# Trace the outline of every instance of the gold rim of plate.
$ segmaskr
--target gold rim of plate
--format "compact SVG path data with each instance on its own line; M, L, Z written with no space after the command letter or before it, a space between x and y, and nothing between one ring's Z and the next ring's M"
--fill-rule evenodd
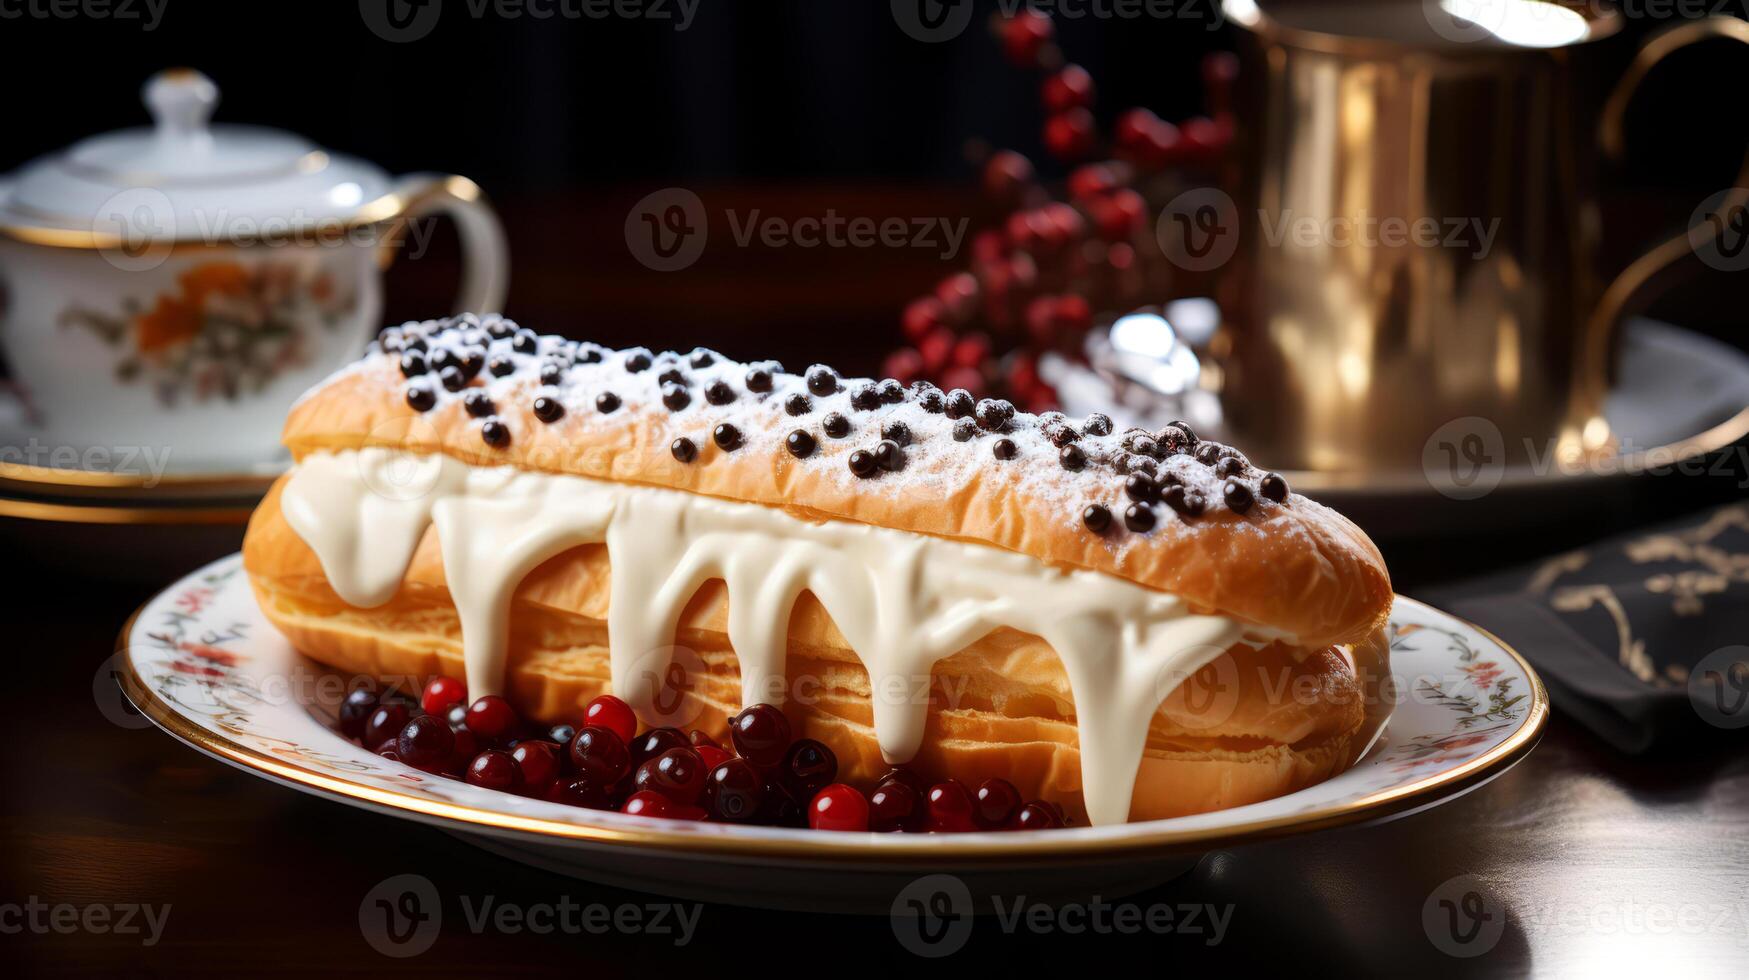
M431 799L354 782L270 756L198 726L172 709L143 682L130 657L124 657L119 677L124 693L149 720L181 741L214 758L303 789L421 817L470 825L451 829L521 833L596 844L629 845L670 853L707 853L725 857L786 858L865 863L942 859L979 863L1015 861L1073 861L1135 852L1207 849L1384 818L1468 789L1504 772L1529 752L1539 740L1551 711L1547 690L1536 671L1515 649L1484 628L1440 611L1480 633L1513 658L1529 678L1533 697L1525 723L1503 743L1453 769L1337 806L1226 826L1186 830L1152 829L1148 823L1135 824L1132 834L1088 839L1071 833L994 835L946 849L931 836L918 835L914 844L887 835L882 846L868 846L861 835L812 832L809 840L784 840L586 825L517 815ZM130 633L149 601L127 618L117 649L128 650Z

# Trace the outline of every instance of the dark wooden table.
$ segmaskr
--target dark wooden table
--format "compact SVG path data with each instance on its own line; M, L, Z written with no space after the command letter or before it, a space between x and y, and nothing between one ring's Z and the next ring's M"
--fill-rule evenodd
M928 968L902 951L889 920L703 906L692 942L677 948L674 935L471 932L461 903L645 905L663 898L595 886L506 863L436 829L311 798L210 761L155 730L122 727L109 720L119 705L99 671L123 619L152 589L46 572L18 577L1 600L13 673L0 721L0 958L34 974L66 971L166 975L190 972L473 971L613 976L660 970L831 969L870 957ZM1281 960L1360 973L1538 972L1554 975L1625 975L1688 963L1709 974L1743 974L1749 956L1749 759L1728 749L1693 758L1634 761L1618 756L1557 714L1543 743L1510 773L1451 804L1376 827L1333 831L1211 854L1190 875L1125 901L1231 909L1220 943L1202 935L1010 933L986 916L948 965L1085 968L1092 963L1263 965ZM375 953L359 929L359 904L379 881L411 871L428 877L441 892L446 924L434 947L416 959L392 960ZM1469 890L1471 875L1505 926L1484 957L1460 960L1441 951L1451 938L1424 926L1423 909ZM48 910L26 919L31 902L44 906L169 906L159 938L78 927L58 933Z

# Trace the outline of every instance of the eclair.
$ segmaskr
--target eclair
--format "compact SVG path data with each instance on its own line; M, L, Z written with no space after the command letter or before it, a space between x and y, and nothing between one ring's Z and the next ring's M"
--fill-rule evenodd
M472 695L501 693L530 719L573 724L590 698L612 692L651 722L717 730L743 705L769 702L836 753L843 782L869 781L900 762L933 780L997 776L1093 825L1175 816L1252 803L1306 787L1350 767L1385 722L1375 688L1388 669L1384 629L1393 594L1380 552L1357 526L1181 422L1155 431L1119 428L1108 418L1023 414L1007 402L919 384L845 377L823 364L792 374L773 361L738 363L712 351L616 350L525 330L501 316L465 316L386 329L366 355L310 392L290 411L283 438L296 462L256 509L244 545L245 565L264 614L306 656L339 671L382 678L463 676Z

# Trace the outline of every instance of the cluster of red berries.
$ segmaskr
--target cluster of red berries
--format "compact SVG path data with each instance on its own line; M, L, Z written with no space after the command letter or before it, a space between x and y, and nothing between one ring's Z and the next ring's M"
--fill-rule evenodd
M1093 111L1095 83L1084 67L1063 61L1049 16L1025 9L992 19L993 31L1011 65L1044 74L1039 90L1044 116L1042 142L1049 154L1069 170L1064 199L1055 198L1040 182L1031 160L1009 149L990 154L983 160L982 189L1005 217L971 238L971 268L944 278L931 293L910 302L900 318L906 345L888 355L881 372L904 383L928 379L947 391L961 387L980 397L1002 397L1035 414L1058 408L1057 392L1039 375L1039 358L1048 352L1077 357L1098 313L1163 301L1174 291L1174 272L1151 233L1148 191L1163 199L1172 188L1165 176L1181 170L1210 170L1223 158L1234 136L1230 97L1237 61L1225 52L1204 59L1203 76L1212 114L1172 125L1145 108L1131 109L1118 116L1108 145L1102 145Z
M397 691L353 690L338 711L341 731L367 749L421 770L487 788L581 807L679 819L851 831L948 832L1063 827L1064 813L1054 802L1024 802L1013 785L1002 779L985 780L974 792L956 780L926 786L912 771L898 766L884 775L869 794L836 780L839 763L830 748L815 739L793 739L790 723L779 709L765 704L750 706L729 720L728 749L704 731L662 727L640 729L636 714L623 700L606 694L588 702L581 725L536 726L521 719L505 699L494 694L469 702L464 684L443 676L430 681L417 701Z

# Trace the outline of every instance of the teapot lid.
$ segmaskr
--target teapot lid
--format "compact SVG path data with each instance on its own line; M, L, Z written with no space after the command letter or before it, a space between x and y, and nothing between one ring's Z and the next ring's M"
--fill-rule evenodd
M296 134L261 127L208 123L220 96L216 84L196 70L183 68L161 71L148 80L141 93L155 125L92 136L58 153L40 157L0 183L0 231L52 244L83 244L82 237L122 236L160 241L202 241L212 244L239 243L352 221L363 206L390 192L389 179L379 167L352 158L328 153Z

